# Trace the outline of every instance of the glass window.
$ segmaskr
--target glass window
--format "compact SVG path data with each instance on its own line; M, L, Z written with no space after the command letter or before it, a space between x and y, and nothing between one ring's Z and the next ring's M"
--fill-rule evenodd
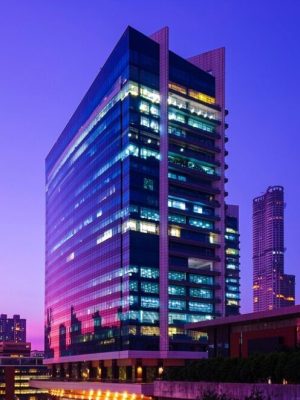
M206 103L210 104L214 104L215 102L215 98L207 95L205 94L192 89L189 89L188 91L188 95L191 97Z
M241 298L240 297L238 293L226 293L226 298L237 299Z
M181 300L175 300L171 299L170 301L169 299L169 309L178 310L184 310L186 309L186 305L185 301Z
M214 228L214 224L212 222L204 220L193 218L189 218L189 223L192 227L193 226L206 229L212 229Z
M158 322L159 320L159 315L157 312L151 311L141 311L141 315L140 320L142 323L149 323L153 324Z
M139 282L130 280L129 283L129 290L132 291L138 291L138 283Z
M199 312L212 312L213 310L213 305L209 303L203 303L191 301L189 301L189 309L190 311Z
M170 311L168 318L169 316L169 324L175 324L182 323L180 324L187 322L187 316L186 314L172 313Z
M191 274L190 273L189 278L190 282L200 284L213 285L213 277L201 275Z
M153 293L155 294L159 293L159 287L158 283L150 282L141 282L141 291L144 292L149 293Z
M154 181L152 179L144 177L143 185L144 189L153 191L154 189Z
M159 92L156 91L147 87L141 85L140 91L140 95L145 98L155 103L159 103L160 99L160 97Z
M157 106L153 105L151 105L150 109L150 113L155 116L159 116L159 108Z
M129 298L129 303L130 305L134 305L138 304L138 296L136 296L130 295Z
M180 114L182 113L174 112L169 112L168 117L169 120L173 120L183 123L185 123L185 119L184 115Z
M186 217L185 217L181 215L170 214L168 217L169 221L170 222L184 224L186 223Z
M145 267L141 267L140 272L140 274L142 278L157 279L159 276L159 270L157 268Z
M139 109L140 111L148 114L149 112L150 106L149 108L149 103L146 102L142 100L140 103Z
M150 122L149 118L145 117L146 116L141 116L140 120L140 124L143 126L150 127Z
M213 293L212 290L199 288L190 288L190 295L191 297L204 298L211 298L213 297Z
M141 221L140 224L140 232L144 233L148 233L153 234L157 233L157 229L156 224L148 222Z
M186 210L186 203L182 201L171 199L169 199L168 202L168 207L175 208L183 210Z
M171 226L170 225L169 231L169 235L175 237L180 237L181 235L181 229L177 227Z
M140 154L141 158L146 159L150 157L156 157L154 158L159 159L159 152L157 151L145 148L141 148Z
M168 276L169 280L184 281L186 280L186 274L184 272L170 271L168 274Z
M184 286L180 286L170 285L168 288L168 294L170 295L185 296L186 294L186 288Z
M140 213L141 218L149 219L150 220L159 221L159 212L156 210L145 208L142 207Z
M192 126L193 127L201 129L201 130L213 133L214 131L214 130L213 126L210 125L200 121L193 118L188 118L188 125Z
M178 84L171 82L169 82L169 88L173 90L183 94L187 94L187 89L184 87Z
M141 307L146 308L159 308L159 300L158 298L150 297L143 297L142 295L141 300Z

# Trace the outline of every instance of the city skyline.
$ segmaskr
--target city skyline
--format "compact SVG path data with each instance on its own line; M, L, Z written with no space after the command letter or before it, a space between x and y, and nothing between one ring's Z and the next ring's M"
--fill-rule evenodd
M43 9L35 2L31 2L31 9L20 4L13 16L9 16L9 6L1 16L1 25L13 46L4 46L4 76L8 78L1 84L3 121L2 148L4 153L1 163L1 185L3 204L1 212L2 228L1 233L3 238L0 257L2 275L10 271L15 278L5 275L5 289L1 295L2 313L10 314L19 313L28 320L28 339L40 346L42 342L43 308L44 241L43 194L43 160L50 145L55 140L101 65L109 54L109 50L128 24L149 34L168 24L172 31L171 46L173 50L187 57L199 52L199 43L192 45L196 40L188 41L189 35L198 35L203 41L200 45L202 51L226 45L227 53L226 77L227 95L226 107L231 111L228 117L229 154L227 175L229 179L227 186L230 195L227 201L239 204L241 212L241 232L242 312L252 309L251 204L252 197L269 185L280 184L286 188L287 213L286 240L287 249L286 266L288 271L297 275L296 252L296 239L292 237L293 222L299 220L299 211L295 208L299 190L293 183L296 178L297 137L295 120L286 118L296 110L297 65L299 58L294 59L293 64L281 54L286 50L286 58L296 46L296 10L287 10L283 15L279 2L275 2L272 14L267 6L258 7L258 1L249 11L246 7L234 8L232 1L226 9L221 2L213 2L206 8L199 7L193 0L187 14L191 20L181 25L175 13L166 18L157 18L155 22L146 20L141 7L135 18L130 14L134 8L133 3L116 22L113 27L94 26L86 30L84 40L75 27L83 20L92 18L99 23L94 15L99 8L94 2L86 9L83 4L69 14L70 3L66 2L64 6L46 4ZM199 28L193 7L207 16L217 15L220 26L214 27L214 35L209 30L209 18L201 24L207 29ZM261 39L261 43L255 43L243 27L239 17L245 24L248 13L257 21L254 37ZM262 26L268 15L275 22L280 14L279 32ZM21 278L16 297L22 301L12 301L6 306L4 299L13 295L13 282ZM108 16L113 17L121 3L117 1L105 10ZM15 134L20 144L19 149L10 149L9 140ZM232 35L230 23L240 28L241 38L237 39ZM291 143L282 142L280 134L285 129L291 136ZM14 36L9 29L16 24L19 30ZM14 58L13 45L19 51L18 57ZM14 252L16 237L19 245L18 250ZM263 170L265 158L270 164ZM154 11L144 6L146 14ZM291 99L288 104L281 101L286 98ZM106 32L107 36L103 39L100 32ZM282 79L276 79L280 70ZM255 181L251 182L250 176L255 176ZM163 7L166 16L168 6ZM58 9L63 15L57 17ZM50 24L56 22L56 29ZM73 33L78 40L72 40ZM281 161L285 156L286 165ZM24 174L20 180L20 170ZM299 288L295 299L299 298ZM78 52L82 54L79 61Z

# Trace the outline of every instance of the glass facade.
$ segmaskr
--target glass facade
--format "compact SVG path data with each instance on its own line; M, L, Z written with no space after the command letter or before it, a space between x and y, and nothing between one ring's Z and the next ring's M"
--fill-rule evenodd
M222 243L222 218L220 196L224 194L220 156L220 140L225 141L221 125L222 111L216 100L216 84L213 76L169 51L168 123L167 130L169 145L168 154L162 155L160 144L161 136L160 49L158 43L129 27L125 32L48 156L46 162L46 277L45 346L47 358L57 358L74 355L129 350L159 350L160 321L160 260L159 239L161 218L159 180L161 158L166 156L168 160L168 260L168 314L169 350L193 350L199 348L198 338L185 330L184 324L213 318L222 314L218 305L226 300L220 296L220 255ZM228 288L235 286L235 282L228 281Z
M239 211L238 206L228 205L226 209L226 217L225 240L225 252L226 272L225 285L226 291L225 293L226 315L234 315L239 314L240 300L240 278L239 273L240 269L239 242Z

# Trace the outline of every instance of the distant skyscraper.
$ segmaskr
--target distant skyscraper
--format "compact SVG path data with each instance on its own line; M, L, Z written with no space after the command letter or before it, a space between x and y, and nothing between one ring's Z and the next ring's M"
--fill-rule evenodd
M280 186L274 186L268 188L265 194L254 199L253 202L253 295L254 311L263 311L295 304L295 276L284 274L284 189Z
M54 376L73 379L152 379L171 358L177 365L204 355L200 334L185 331L185 323L211 319L238 312L239 303L238 248L237 214L226 216L225 197L225 144L224 49L219 49L185 60L168 49L168 28L148 37L129 27L123 35L46 159L46 264L45 337L46 363L52 366Z
M6 341L15 342L26 342L26 319L20 318L20 315L15 315L11 318L7 318L7 314L0 314L0 342L8 342Z

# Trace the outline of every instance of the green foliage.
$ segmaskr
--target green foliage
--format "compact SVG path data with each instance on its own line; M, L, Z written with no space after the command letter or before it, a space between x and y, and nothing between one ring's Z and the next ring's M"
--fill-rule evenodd
M172 367L165 369L164 375L164 379L173 381L177 380L186 381L230 382L259 383L266 383L270 378L273 383L282 383L284 378L290 383L300 383L300 350L295 351L253 355L248 358L241 359L225 358L201 359L187 364L184 368L180 367Z

